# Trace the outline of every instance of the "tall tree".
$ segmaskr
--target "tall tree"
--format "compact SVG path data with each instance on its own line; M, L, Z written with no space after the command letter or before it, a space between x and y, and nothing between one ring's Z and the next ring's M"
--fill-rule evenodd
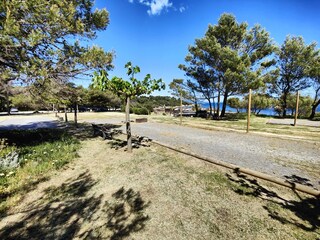
M85 91L85 95L83 101L83 105L99 108L104 108L109 110L110 108L117 109L115 108L120 108L121 102L119 98L114 94L110 91L101 91L98 89L90 88Z
M281 101L282 115L284 118L287 113L287 101L289 94L298 91L308 88L311 84L308 74L308 69L311 64L313 58L317 52L315 48L317 43L311 43L310 45L306 45L302 37L293 37L287 36L286 39L276 55L277 66L277 70L275 72L275 76L277 76L273 84L273 91L279 95Z
M94 86L102 90L109 90L111 91L125 101L126 105L126 128L127 136L128 152L132 152L132 141L130 121L130 99L146 94L151 94L153 91L158 90L165 89L165 85L162 81L162 79L151 79L151 75L147 74L143 80L139 80L135 78L135 74L140 73L140 68L137 66L133 66L131 62L128 62L125 66L127 69L127 74L129 78L129 82L123 79L118 77L113 77L112 79L108 79L108 75L106 71L102 70L98 73L95 73L93 78Z
M217 82L212 70L207 67L203 61L197 61L197 54L196 50L190 46L189 51L194 53L194 55L190 54L186 57L186 61L190 64L187 66L182 64L178 65L181 70L185 71L186 76L190 78L187 83L187 84L194 96L195 96L195 91L199 93L203 99L207 100L209 104L209 113L211 117L215 111L214 108L214 100L216 97L215 93L217 89Z
M64 83L70 79L86 72L89 70L111 67L111 62L114 54L105 52L102 48L95 46L87 46L81 45L77 39L84 40L94 39L97 31L105 30L109 22L109 14L105 9L93 11L93 0L30 0L26 1L16 0L3 0L0 5L0 83L5 83L11 80L19 80L25 83L37 82L38 87L44 86L46 81L54 81Z
M217 94L219 108L220 96L224 98L220 117L225 115L227 100L229 96L246 92L249 88L256 89L264 84L267 79L268 74L267 69L274 63L266 58L274 52L274 46L268 32L258 25L250 29L246 23L238 23L233 15L229 14L223 14L220 18L216 26L209 25L208 29L204 37L200 39L196 39L194 46L189 47L189 54L186 58L187 66L184 65L180 66L188 75L192 71L196 75L205 69L206 75L202 80L201 85L209 85L214 87Z
M312 105L311 113L309 117L311 119L315 118L316 110L320 104L320 60L319 51L317 56L311 65L311 67L309 70L309 77L310 77L312 81L312 85L315 91L315 94Z
M169 88L172 90L172 94L180 99L180 126L182 123L182 100L187 94L187 93L184 89L183 79L173 79L173 81L169 84Z

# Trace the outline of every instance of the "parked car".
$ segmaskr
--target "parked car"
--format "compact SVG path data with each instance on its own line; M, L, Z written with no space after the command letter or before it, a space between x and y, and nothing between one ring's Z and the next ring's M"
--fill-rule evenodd
M15 113L20 111L16 108L11 108L10 111L10 113Z

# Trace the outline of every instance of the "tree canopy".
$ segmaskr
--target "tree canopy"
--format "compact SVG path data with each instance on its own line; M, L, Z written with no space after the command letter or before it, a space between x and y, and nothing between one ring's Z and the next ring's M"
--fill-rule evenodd
M229 96L242 93L248 90L249 88L256 89L264 85L267 79L268 74L267 69L274 63L267 58L274 52L274 45L269 36L268 32L258 25L255 26L249 30L247 23L238 23L233 15L229 14L223 14L220 18L217 25L209 25L208 29L204 37L195 41L195 45L189 47L189 53L185 59L187 65L178 66L187 73L185 75L195 80L196 89L204 95L207 100L211 99L218 98L218 107L220 102L220 94L224 97L221 116L224 116L226 108L227 100Z
M84 40L90 40L96 38L96 31L105 30L109 22L109 15L106 9L98 10L93 10L93 0L30 0L26 1L16 0L3 0L0 6L0 79L1 86L9 81L14 80L19 80L25 83L37 83L39 88L47 81L59 81L63 83L92 69L110 68L114 53L106 52L101 48L97 46L85 46L81 44Z
M316 48L316 43L312 43L308 45L305 44L302 37L292 37L288 36L276 54L277 68L274 72L275 80L273 83L273 92L277 93L280 97L281 102L282 114L285 117L287 113L287 109L288 105L287 101L288 95L297 91L305 89L311 86L311 83L309 77L312 72L308 72L314 61L315 56L319 55L319 51ZM314 74L317 71L313 71Z

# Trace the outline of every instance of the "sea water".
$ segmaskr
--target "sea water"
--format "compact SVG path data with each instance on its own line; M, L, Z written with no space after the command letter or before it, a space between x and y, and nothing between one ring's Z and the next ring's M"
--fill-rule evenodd
M259 112L260 115L263 115L274 116L278 114L274 111L274 108L266 108L268 109L264 109ZM236 112L238 111L234 108L231 108L228 104L226 107L226 112ZM203 108L209 109L209 103L200 103L202 109ZM244 113L248 110L246 109L240 109L238 110L242 113ZM320 105L319 105L316 111L316 112L320 112ZM222 103L220 103L220 112L222 109ZM288 114L292 113L290 112L292 111L288 111ZM217 108L217 103L216 106ZM213 109L213 106L212 107Z

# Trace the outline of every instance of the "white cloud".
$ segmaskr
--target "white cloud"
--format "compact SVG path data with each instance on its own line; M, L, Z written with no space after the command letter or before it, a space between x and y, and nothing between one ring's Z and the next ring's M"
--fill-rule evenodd
M183 6L182 5L179 9L179 10L181 13L185 11L187 9Z
M151 0L150 10L148 10L148 14L151 15L160 15L161 11L165 8L169 8L172 7L173 4L167 0L153 0L152 2Z
M173 3L168 0L138 0L140 4L142 4L151 8L146 12L150 15L160 15L163 10L166 9L167 9L173 6ZM129 0L130 3L133 3L134 0Z

